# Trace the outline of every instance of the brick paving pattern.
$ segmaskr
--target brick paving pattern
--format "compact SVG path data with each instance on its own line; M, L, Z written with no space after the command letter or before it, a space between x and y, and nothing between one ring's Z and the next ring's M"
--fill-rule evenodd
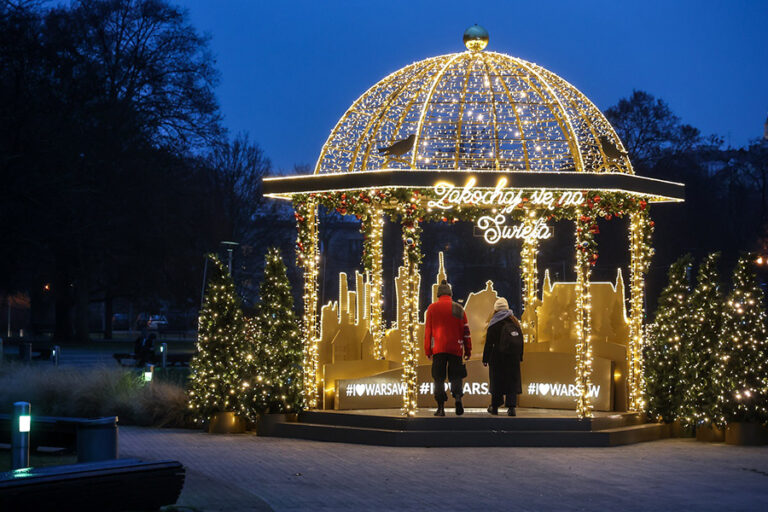
M381 510L415 511L438 510L558 510L609 510L630 511L653 510L768 510L768 447L742 447L701 443L691 439L675 439L611 448L406 448L378 447L261 437L253 435L207 435L197 431L120 427L120 456L150 459L179 459L187 468L188 478L178 506L198 511Z

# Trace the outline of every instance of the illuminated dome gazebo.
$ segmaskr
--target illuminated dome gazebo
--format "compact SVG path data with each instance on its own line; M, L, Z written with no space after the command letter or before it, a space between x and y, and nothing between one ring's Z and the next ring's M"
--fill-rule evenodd
M361 219L364 238L363 262L371 291L368 309L375 357L381 358L384 323L382 317L382 235L385 215L401 223L406 283L405 323L402 344L403 413L416 413L417 326L419 321L418 295L421 223L432 221L453 222L464 220L475 222L489 244L511 238L522 239L521 268L524 310L536 301L538 280L536 260L539 240L550 236L549 220L572 220L575 228L576 311L577 334L576 357L577 414L581 417L593 414L587 392L592 371L590 270L597 257L597 219L629 216L630 286L629 338L627 356L628 410L642 410L643 281L650 262L652 222L649 217L649 203L683 201L683 185L637 176L617 134L599 109L584 94L560 77L536 64L503 54L485 51L489 34L476 24L463 34L467 51L420 60L387 76L360 96L336 124L322 149L313 174L264 179L264 195L293 200L298 229L297 256L304 273L305 389L309 408L318 405L318 204Z

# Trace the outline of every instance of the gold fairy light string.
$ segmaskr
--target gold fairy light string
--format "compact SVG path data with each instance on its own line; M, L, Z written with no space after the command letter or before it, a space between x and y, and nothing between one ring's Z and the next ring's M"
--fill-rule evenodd
M521 255L521 272L523 279L523 309L525 313L522 323L525 343L536 342L535 308L537 297L538 272L537 267L538 246L539 242L538 237L530 236L523 240ZM531 209L526 214L524 221L524 225L531 230L537 221L537 215L535 210Z
M645 276L650 266L650 261L653 251L650 245L650 239L653 229L653 223L650 219L647 207L643 206L630 214L629 240L630 244L630 316L629 320L628 371L629 401L628 410L641 411L645 409L645 402L643 394L645 388L643 364L644 329L643 330Z
M575 290L576 302L576 380L575 384L578 391L576 412L579 418L592 417L593 406L589 396L591 384L593 357L591 339L591 311L592 303L590 289L590 282L591 266L594 261L594 235L591 227L594 220L579 208L576 212L576 234L575 238L576 260L576 286Z
M303 360L305 401L309 408L316 408L318 404L317 379L319 367L319 329L317 312L318 304L318 281L319 261L317 203L312 197L301 196L294 199L294 207L298 230L297 241L297 264L304 271L303 281L304 291L303 295L304 309L303 321L304 337L304 356Z
M384 218L379 207L371 209L368 221L371 225L368 235L367 248L371 253L367 256L368 265L367 269L369 277L368 285L370 290L369 319L370 330L373 339L374 359L384 359L383 345L384 335L383 304L383 240Z

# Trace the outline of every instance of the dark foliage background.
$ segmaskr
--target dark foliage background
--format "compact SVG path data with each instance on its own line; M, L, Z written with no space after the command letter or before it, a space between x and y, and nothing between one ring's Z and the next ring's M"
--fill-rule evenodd
M249 134L229 134L224 125L216 97L219 76L206 37L190 24L187 13L167 0L77 0L57 7L45 2L16 0L0 2L0 277L0 294L15 307L12 323L63 340L85 340L97 329L110 338L114 322L121 314L131 324L139 312L164 312L175 329L194 329L204 270L204 253L217 252L227 261L221 241L239 242L233 254L233 275L247 312L258 298L256 284L262 279L265 247L278 246L287 264L297 304L301 304L292 246L296 231L288 205L262 198L260 178L277 172ZM698 258L711 251L722 250L724 268L732 267L741 250L768 252L766 236L768 148L761 139L743 148L725 148L720 137L704 135L675 116L664 101L640 90L605 111L627 147L638 174L686 183L686 203L653 207L656 254L648 279L648 303L652 310L669 264L686 251ZM491 248L473 236L471 224L425 226L422 302L427 301L429 286L436 272L437 251L443 250L458 299L482 288L487 278L514 304L519 304L519 246L511 242ZM362 245L357 223L326 211L321 218L323 301L336 299L338 272L359 270ZM601 224L600 259L592 277L597 280L615 280L616 269L628 267L627 223L615 220ZM549 268L556 279L573 279L572 226L558 222L555 239L542 245L540 270ZM392 280L401 259L398 227L388 223L385 232L386 315L393 318ZM29 307L26 318L18 319L18 303ZM306 165L291 171L308 172Z

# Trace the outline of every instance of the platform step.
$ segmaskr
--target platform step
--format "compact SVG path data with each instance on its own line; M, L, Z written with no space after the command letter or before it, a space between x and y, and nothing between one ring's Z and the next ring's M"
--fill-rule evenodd
M278 422L273 425L267 435L321 441L373 445L411 447L492 447L496 446L541 447L592 447L620 445L661 439L665 433L663 425L655 424L632 425L609 429L588 431L578 430L465 430L458 431L442 430L404 430L307 423L303 422Z
M619 428L643 423L644 419L641 414L629 413L619 413L587 419L540 417L508 417L504 415L496 416L453 416L449 410L446 417L420 417L410 418L370 414L361 414L332 411L305 411L300 414L299 422L320 425L339 426L406 431L593 431Z

